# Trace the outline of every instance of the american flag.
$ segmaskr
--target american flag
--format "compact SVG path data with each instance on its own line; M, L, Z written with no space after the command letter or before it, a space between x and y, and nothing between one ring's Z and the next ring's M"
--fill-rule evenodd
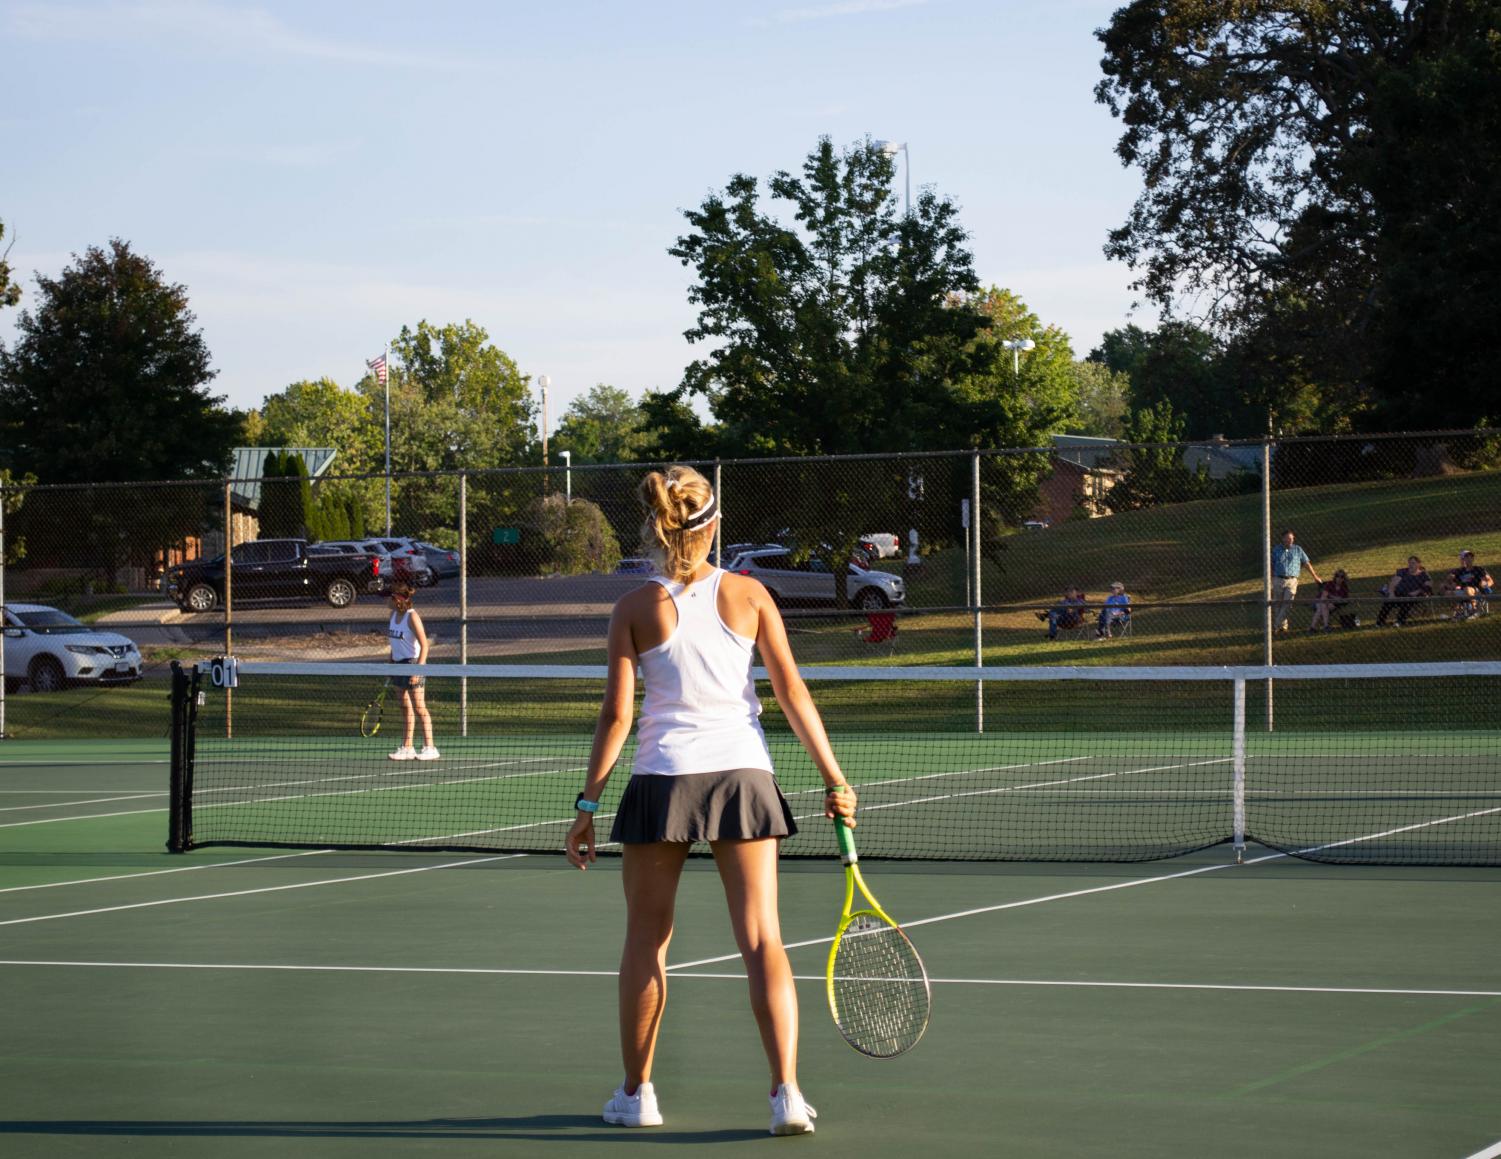
M385 386L388 380L388 374L386 358L384 354L366 362L367 366L375 375L379 384Z

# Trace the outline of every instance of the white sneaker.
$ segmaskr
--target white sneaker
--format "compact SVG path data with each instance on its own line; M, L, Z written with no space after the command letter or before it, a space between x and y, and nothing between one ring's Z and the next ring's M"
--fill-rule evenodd
M395 761L405 761L417 759L417 754L413 747L408 745L403 745L389 755L389 759Z
M784 1083L779 1086L776 1093L770 1097L771 1112L770 1135L779 1136L813 1133L815 1129L813 1121L817 1116L816 1110L805 1102L798 1088Z
M420 752L416 753L415 758L420 761L430 761L440 759L440 752L433 745L426 745Z
M603 1108L603 1119L607 1124L630 1127L658 1126L664 1122L659 1110L654 1088L650 1082L641 1083L634 1095L626 1095L622 1084Z

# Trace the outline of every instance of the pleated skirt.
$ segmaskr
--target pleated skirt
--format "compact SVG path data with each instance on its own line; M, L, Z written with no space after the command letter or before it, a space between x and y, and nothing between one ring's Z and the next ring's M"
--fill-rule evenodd
M611 841L620 843L689 842L793 836L798 830L789 805L771 771L755 769L734 769L718 772L671 775L634 774L630 777L612 826Z

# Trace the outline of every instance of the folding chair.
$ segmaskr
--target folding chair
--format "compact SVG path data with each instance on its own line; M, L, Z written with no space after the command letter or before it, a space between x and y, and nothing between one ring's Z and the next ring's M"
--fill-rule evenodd
M890 612L868 613L867 618L869 626L866 630L857 630L857 636L863 642L870 645L884 645L889 652L894 651L898 630L895 613Z

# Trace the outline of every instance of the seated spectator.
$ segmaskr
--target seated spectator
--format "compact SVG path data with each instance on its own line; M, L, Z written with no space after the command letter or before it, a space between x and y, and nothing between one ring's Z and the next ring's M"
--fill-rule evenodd
M1407 566L1396 571L1388 584L1381 589L1381 594L1388 598L1380 607L1376 621L1378 626L1385 626L1389 615L1395 610L1395 626L1404 626L1409 613L1417 600L1432 596L1433 592L1431 580L1418 556L1408 556Z
M1472 551L1466 550L1460 553L1459 567L1449 573L1444 585L1444 594L1456 603L1451 617L1459 621L1481 613L1483 600L1492 594L1494 585L1492 578L1483 567L1477 564Z
M1037 612L1038 618L1047 622L1047 638L1054 641L1060 629L1077 629L1084 621L1086 602L1082 589L1071 585L1065 591L1059 603L1046 612Z
M1110 594L1105 601L1097 622L1097 639L1109 639L1113 633L1113 628L1118 625L1123 626L1130 621L1130 599L1122 582L1116 581L1110 585Z
M1330 614L1346 606L1349 601L1349 589L1347 573L1342 568L1336 570L1331 580L1321 583L1315 602L1313 616L1309 630L1311 632L1330 630ZM1356 625L1352 623L1344 626L1352 627ZM1346 617L1341 617L1342 624Z

